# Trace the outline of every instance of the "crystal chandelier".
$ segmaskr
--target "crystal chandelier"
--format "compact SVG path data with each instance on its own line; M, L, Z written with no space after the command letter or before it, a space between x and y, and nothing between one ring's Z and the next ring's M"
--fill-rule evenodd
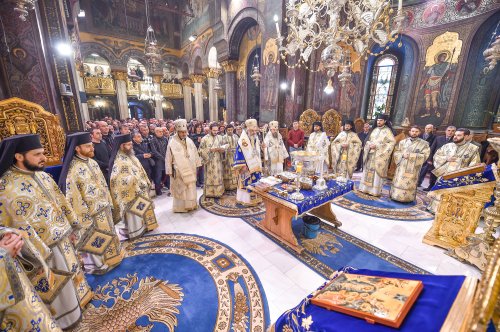
M319 69L309 68L307 64L313 51L322 48L320 69L327 71L330 77L336 72L341 72L346 80L351 72L342 63L342 59L346 58L346 49L352 47L360 57L353 62L349 62L349 67L363 56L370 53L368 47L372 41L384 47L389 43L395 41L402 29L402 24L404 17L402 10L402 0L399 0L397 14L393 16L393 11L390 0L288 0L286 7L286 21L288 28L287 36L282 36L277 25L279 49L287 66L291 67L286 60L287 55L296 56L297 62L293 67L302 66L309 70L318 71Z
M153 82L151 77L149 76L145 76L144 81L140 83L140 94L138 95L138 99L147 101L151 103L155 101L161 101L163 98L161 94L157 93L158 89L158 85L154 83Z
M23 22L27 20L29 10L34 10L37 0L16 0L16 3L15 1L16 6L14 9L15 12L19 13L19 17Z
M494 69L500 59L500 23L499 21L495 30L492 34L489 45L483 53L483 55L488 63L488 67L485 67L483 71L486 75L490 71Z
M250 76L254 82L257 88L259 85L259 83L261 79L260 68L259 58L258 54L256 54L253 60L252 69L252 73Z
M149 65L151 70L154 71L155 67L159 63L161 58L160 51L157 44L157 40L155 36L154 30L150 24L149 11L149 3L148 5L149 0L145 0L146 16L148 28L147 27L145 42L144 52L146 60Z

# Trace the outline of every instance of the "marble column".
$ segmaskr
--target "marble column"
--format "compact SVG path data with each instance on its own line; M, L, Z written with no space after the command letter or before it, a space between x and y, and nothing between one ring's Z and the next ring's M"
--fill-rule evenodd
M182 79L183 90L184 102L184 111L185 115L184 116L187 121L189 121L193 118L192 114L192 86L191 88L192 81L189 79Z
M124 71L112 71L112 76L114 77L116 86L117 98L120 119L125 119L130 117L128 108L127 89L127 73Z
M162 98L155 98L155 118L158 119L163 119L162 100ZM153 84L154 82L156 88L155 95L157 96L161 96L161 85L162 75L153 75Z
M237 100L236 95L236 74L238 66L238 61L233 60L222 61L221 65L225 73L225 89L226 103L227 117L227 121L236 121L236 105Z
M209 121L218 121L218 91L214 90L216 84L219 76L221 74L221 70L214 68L205 68L204 72L208 79L209 109Z
M194 74L189 77L193 81L194 91L195 105L196 119L200 121L204 121L203 103L202 84L204 82L206 77L204 75Z
M81 100L80 107L81 112L82 120L85 124L86 121L92 120L96 120L94 119L90 119L89 111L87 102L87 98ZM83 77L81 72L80 75L77 75L77 83L78 89L81 95L85 95L85 87Z

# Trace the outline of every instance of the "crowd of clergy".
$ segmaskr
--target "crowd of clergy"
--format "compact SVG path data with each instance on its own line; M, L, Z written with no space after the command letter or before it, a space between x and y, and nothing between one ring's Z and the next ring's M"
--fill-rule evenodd
M345 179L351 179L355 170L363 170L358 190L370 195L380 196L392 155L397 165L389 196L397 202L412 202L427 172L432 172L430 187L442 174L480 163L480 147L472 141L470 130L448 126L445 136L435 137L432 125L426 126L423 134L416 125L410 128L408 137L396 144L394 133L386 117L380 114L375 121L373 129L367 123L361 133L355 133L353 121L343 121L342 131L335 137L328 137L319 122L315 123L306 144L304 134L296 120L285 139L280 133L277 120L260 129L256 120L221 125L217 123L205 124L181 119L154 123L127 122L116 125L110 121L88 122L88 131L67 135L64 159L58 183L44 171L46 144L35 134L11 136L0 143L0 272L2 283L0 287L0 331L57 331L74 327L81 318L83 309L93 296L84 273L104 274L120 264L125 254L120 240L138 238L157 227L154 197L165 193L172 194L173 212L183 213L197 209L197 187L203 187L204 198L220 197L227 191L237 190L236 197L238 203L247 206L258 204L260 200L246 187L266 175L275 176L287 169L289 153L299 150L314 151L325 158L317 166L317 172L332 172Z

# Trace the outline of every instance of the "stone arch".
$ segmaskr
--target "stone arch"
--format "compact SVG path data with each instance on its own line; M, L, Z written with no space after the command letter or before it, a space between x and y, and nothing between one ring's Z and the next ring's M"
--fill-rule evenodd
M116 66L119 61L119 59L108 49L101 44L90 42L92 43L81 43L80 48L82 59L85 59L93 53L97 53L98 54L109 62L111 66Z
M212 46L209 51L207 57L207 61L208 67L212 68L216 68L218 65L217 50L215 46Z
M119 60L120 64L122 64L125 68L130 58L133 58L137 60L147 67L147 62L145 58L144 57L144 52L143 50L135 49L129 49L122 54Z
M253 26L258 25L261 32L264 37L265 33L265 24L263 20L263 15L255 8L251 7L247 7L239 12L232 21L229 27L227 36L229 36L228 41L228 58L233 60L238 59L240 44L246 31Z

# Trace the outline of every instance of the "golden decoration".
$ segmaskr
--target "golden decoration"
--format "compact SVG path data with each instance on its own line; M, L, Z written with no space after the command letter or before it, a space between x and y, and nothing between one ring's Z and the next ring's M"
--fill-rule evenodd
M238 62L234 60L226 60L222 62L221 63L221 67L223 68L224 72L236 72L238 68Z
M191 76L190 74L190 78L193 83L203 83L205 81L206 77L205 75L196 74L192 74Z
M336 110L332 109L329 109L322 117L322 121L323 129L326 133L328 137L329 136L335 138L340 132L340 130L342 119L340 115Z
M160 85L160 89L161 93L164 97L174 99L178 99L183 98L183 91L182 86L181 84L169 83L161 83Z
M203 72L206 76L206 77L211 78L215 78L217 79L220 75L222 73L221 69L215 68L205 68L204 67Z
M163 77L161 76L163 75L152 75L152 79L154 83L159 84L161 83Z
M279 58L278 47L276 41L277 40L273 38L269 38L266 42L265 47L263 51L263 62L265 66L269 65L269 55L271 54L273 55L272 62L273 64L278 62Z
M140 86L139 88L140 82L134 82L127 79L127 95L131 95L136 96L140 95Z
M136 325L136 320L143 316L147 316L150 322L157 322L165 325L168 331L174 331L178 323L177 316L180 312L178 308L182 303L184 295L180 286L176 284L170 284L166 281L158 280L153 277L148 277L138 280L137 273L132 275L128 274L125 278L121 277L97 288L95 292L94 298L104 302L114 301L114 305L110 308L103 305L99 307L90 306L84 313L82 322L74 331L139 331L140 327ZM134 290L134 286L139 282L138 288ZM123 292L116 293L123 286Z
M307 110L303 112L300 116L299 120L299 124L300 128L304 131L305 136L309 136L312 130L312 125L314 122L318 122L321 120L321 116L315 111L312 109L307 109Z
M458 63L458 59L461 52L463 42L459 38L459 34L456 32L450 32L448 31L435 38L431 46L428 47L426 53L426 62L425 67L429 67L437 63L439 55L443 53L446 54L446 58L445 62L450 62L450 58L453 56L450 63Z
M115 79L116 80L126 81L128 77L128 75L126 71L112 71L111 73L112 75Z
M193 82L189 79L185 78L187 79L182 79L181 82L182 85L186 87L191 87Z
M65 139L65 134L63 129L60 124L60 120L58 116L49 112L45 111L43 107L37 104L16 97L0 101L0 140L13 135L36 133L40 135L40 139L45 151L47 158L47 166L60 164L64 153Z
M84 84L85 92L89 94L95 94L114 95L116 92L113 78L93 76L88 77L84 77Z
M318 254L324 256L328 256L330 252L330 254L334 254L338 253L342 245L335 236L327 233L320 232L315 239L302 239L301 243L305 250L313 254Z

